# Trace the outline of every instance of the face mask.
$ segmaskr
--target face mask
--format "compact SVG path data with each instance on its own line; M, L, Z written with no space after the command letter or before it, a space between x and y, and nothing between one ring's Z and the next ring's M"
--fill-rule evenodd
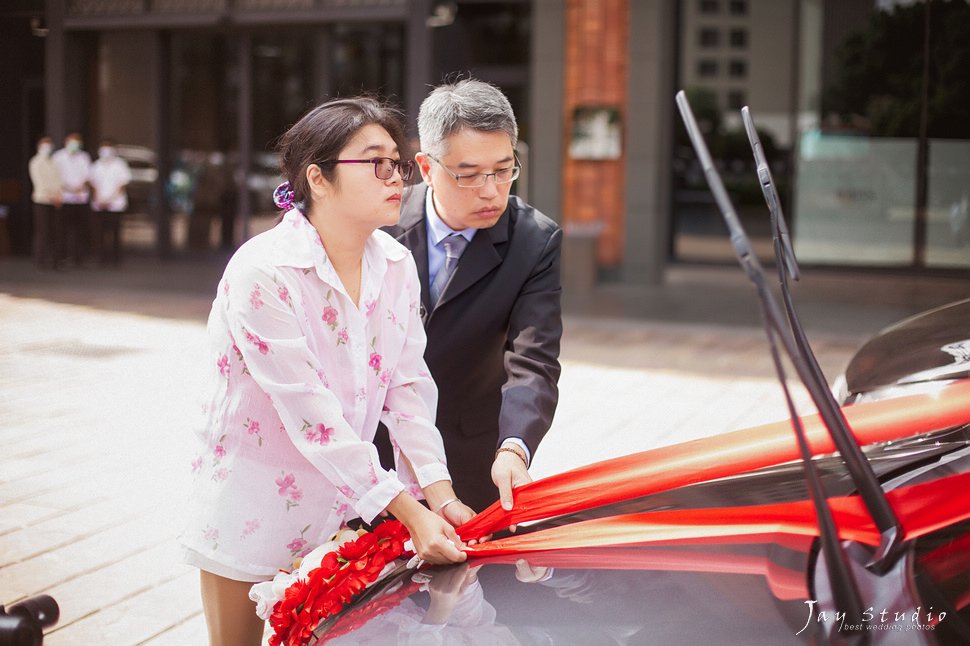
M38 153L43 156L48 156L52 153L53 145L49 143L43 143L38 146Z
M114 150L110 147L105 146L99 148L98 153L99 157L104 158L111 158L114 154Z
M64 145L68 152L74 153L79 151L81 146L81 142L76 140L70 140Z

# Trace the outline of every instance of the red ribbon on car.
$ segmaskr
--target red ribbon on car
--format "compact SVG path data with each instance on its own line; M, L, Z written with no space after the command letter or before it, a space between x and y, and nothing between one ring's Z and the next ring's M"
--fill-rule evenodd
M506 511L496 502L456 531L464 540L477 539L513 524L554 517L693 484L744 473L800 458L790 421L783 421L625 456L574 469L516 488L514 510ZM814 510L808 500L777 505L651 512L587 521L478 544L465 548L470 557L582 546L599 546L771 532L817 533ZM860 445L896 440L970 423L970 379L943 386L938 392L854 405L842 409L851 429ZM960 474L888 494L910 538L970 516L970 475ZM841 536L877 545L879 536L860 501L854 496L830 499ZM813 455L834 453L835 447L818 414L801 418Z

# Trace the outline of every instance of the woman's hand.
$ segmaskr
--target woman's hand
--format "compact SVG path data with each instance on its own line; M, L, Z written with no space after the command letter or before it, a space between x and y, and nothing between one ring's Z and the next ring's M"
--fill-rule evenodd
M420 559L433 564L447 564L464 562L467 556L460 548L464 547L451 524L442 517L426 508L406 492L401 492L386 509L403 523L409 532L417 554Z
M430 600L428 608L422 623L431 624L446 624L453 610L467 590L477 582L477 573L481 565L471 567L466 563L452 567L425 570L420 573L428 577L428 589Z

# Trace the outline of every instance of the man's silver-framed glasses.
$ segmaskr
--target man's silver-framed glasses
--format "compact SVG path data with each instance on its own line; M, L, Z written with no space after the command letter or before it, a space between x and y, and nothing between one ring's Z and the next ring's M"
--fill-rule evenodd
M459 174L455 173L435 157L429 154L424 153L435 162L450 175L454 178L458 186L464 188L479 188L485 185L489 177L492 177L495 184L505 184L510 183L519 177L521 166L517 157L515 157L516 165L506 168L500 169L491 173Z

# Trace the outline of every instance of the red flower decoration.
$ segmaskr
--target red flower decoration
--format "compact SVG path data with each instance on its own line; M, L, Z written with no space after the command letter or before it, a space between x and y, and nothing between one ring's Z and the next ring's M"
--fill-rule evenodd
M306 580L297 580L287 588L283 599L276 604L269 620L274 632L269 641L271 646L299 646L306 643L319 623L338 612L377 579L386 565L404 554L404 543L408 538L408 532L398 520L384 522L373 531L364 534L354 541L343 544L337 551L327 553L317 568L310 571Z

